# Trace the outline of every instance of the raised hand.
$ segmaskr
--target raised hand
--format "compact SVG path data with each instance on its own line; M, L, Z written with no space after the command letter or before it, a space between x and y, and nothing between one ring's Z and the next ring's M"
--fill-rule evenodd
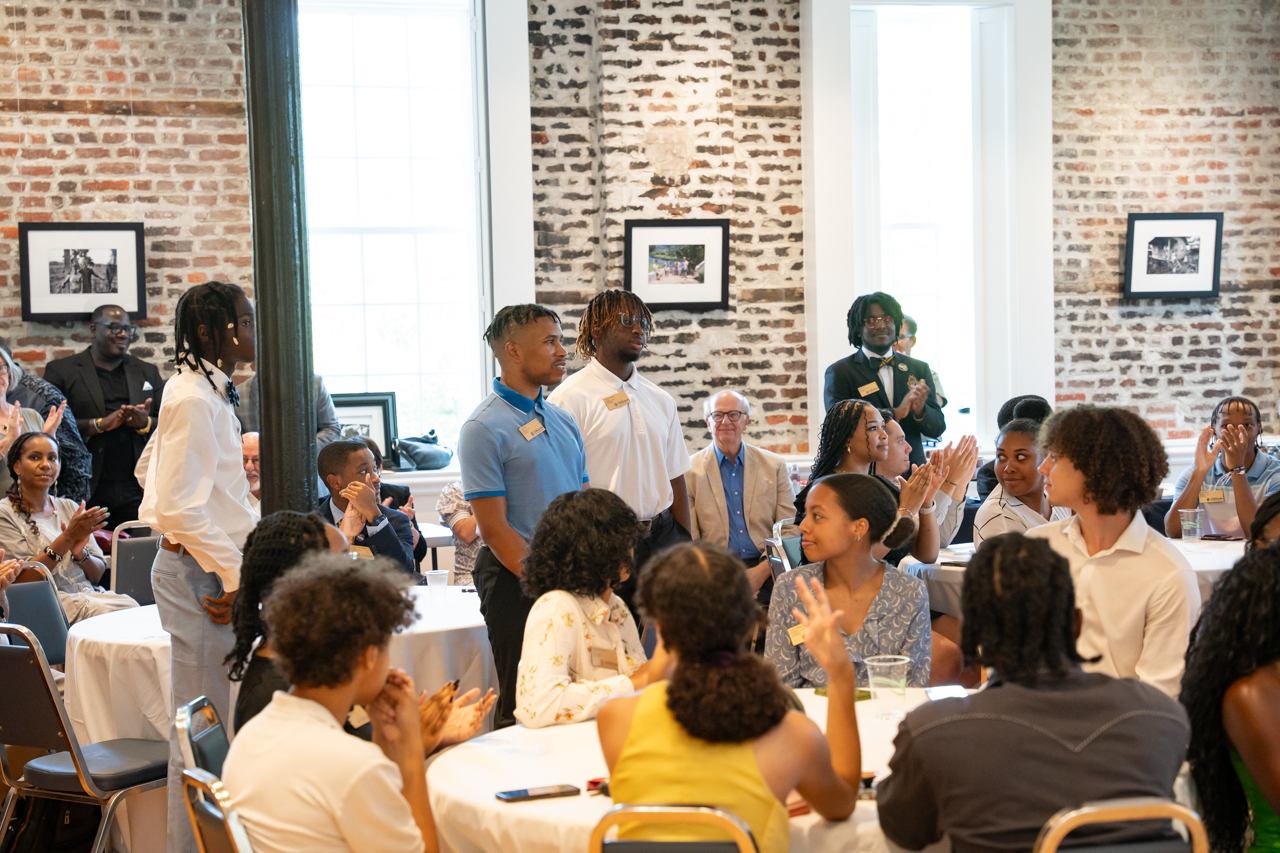
M61 523L61 528L69 541L72 553L81 553L94 532L104 528L108 522L109 513L105 508L99 507L86 508L82 500L71 521Z
M804 610L793 608L792 614L804 628L804 645L828 675L846 668L853 668L844 640L844 635L839 625L839 620L844 611L833 611L820 579L810 577L808 586L803 578L796 578L795 582Z
M1225 446L1220 441L1211 451L1210 444L1214 437L1214 429L1207 425L1201 432L1196 444L1193 470L1202 475L1207 474L1220 454Z
M951 471L946 481L965 490L972 479L976 470L978 461L978 444L975 436L969 435L961 438L948 461Z
M67 403L64 399L59 405L53 406L45 420L41 431L47 435L54 435L58 430L67 407Z
M909 479L905 480L900 476L896 478L900 491L900 508L908 510L914 515L924 504L925 496L937 490L934 481L938 473L931 470L928 465L923 466L915 465Z
M949 443L942 453L935 452L929 459L925 467L929 470L929 484L922 503L922 507L932 505L935 495L949 476L951 468L949 462L952 452Z
M1244 466L1250 450L1249 438L1243 426L1227 424L1222 427L1219 442L1222 452L1224 466L1228 469Z
M3 430L3 434L0 438L0 455L6 455L9 449L20 433L20 408L17 404L10 408L8 415L0 426L0 430Z

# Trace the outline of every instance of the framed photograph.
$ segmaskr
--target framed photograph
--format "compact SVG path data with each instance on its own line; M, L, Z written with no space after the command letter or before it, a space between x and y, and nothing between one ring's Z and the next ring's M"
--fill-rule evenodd
M729 308L729 219L702 219L698 220L627 220L625 224L625 267L624 288L640 296L652 311L665 310L710 311Z
M372 393L340 393L331 395L337 412L342 439L372 438L378 445L382 452L385 468L398 468L400 463L396 444L398 435L395 392L376 392Z
M146 318L144 227L143 223L43 223L19 222L19 241L22 320L36 322L87 321L95 309L104 304L119 305L135 320Z
M1218 297L1224 217L1223 213L1129 213L1125 265L1124 297L1132 299L1210 297Z

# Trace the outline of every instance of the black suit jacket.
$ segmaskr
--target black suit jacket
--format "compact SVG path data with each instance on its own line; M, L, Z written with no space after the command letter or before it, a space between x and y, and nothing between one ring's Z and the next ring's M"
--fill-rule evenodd
M76 425L83 436L88 433L90 421L107 415L100 381L90 350L86 349L76 355L49 362L45 369L44 379L64 393L68 403L68 415L74 415ZM158 418L164 384L157 366L125 353L123 363L128 388L130 405L138 405L151 398L151 417ZM104 444L94 436L86 439L86 444L92 455L92 475L90 494L97 488L103 465ZM154 420L148 433L142 434L129 430L133 443L135 464L150 437L157 430ZM148 382L151 388L143 390Z
M407 572L414 572L412 524L407 515L391 508L379 505L382 515L387 518L389 523L371 537L363 530L352 540L351 544L367 547L373 554L392 558ZM334 523L330 507L330 496L327 495L321 499L316 507L316 511L325 522Z
M870 361L863 350L859 349L853 354L832 364L826 371L824 400L826 409L830 410L838 402L849 399L864 399L878 408L896 408L902 401L908 390L906 381L899 381L905 376L912 376L926 383L930 390L922 417L918 419L910 413L900 424L911 446L911 463L924 464L926 460L923 450L922 437L939 438L945 430L945 419L937 401L930 368L922 361L895 353L895 372L894 391L892 400L879 383L878 364ZM874 384L876 389L865 394L859 393L859 389Z

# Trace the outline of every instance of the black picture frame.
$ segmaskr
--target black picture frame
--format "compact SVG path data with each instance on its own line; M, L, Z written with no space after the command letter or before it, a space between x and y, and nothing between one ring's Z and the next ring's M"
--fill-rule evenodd
M66 222L21 222L19 226L19 246L22 320L30 322L83 322L89 320L94 309L104 304L115 304L125 309L134 321L147 318L146 304L144 223ZM95 260L92 253L111 252L112 262L103 263ZM57 251L63 254L62 267L55 273L59 263L51 258ZM77 273L84 277L79 288L73 290ZM87 281L89 292L81 290Z
M385 467L393 469L399 468L397 408L395 392L364 392L360 393L337 393L330 394L338 414L342 438L359 438L365 436L373 438L381 448Z
M624 289L638 295L652 311L675 310L704 312L729 309L729 271L730 219L648 219L625 221ZM673 274L673 279L663 281L667 259L651 255L652 248L677 249L702 249L703 282L683 271ZM655 261L661 262L665 268L656 274L652 268ZM697 253L694 258L671 259L694 263ZM642 263L645 268L637 272Z
M1124 264L1124 299L1181 298L1215 298L1219 295L1224 217L1223 212L1199 212L1195 213L1129 213ZM1212 257L1205 258L1205 245L1212 245Z

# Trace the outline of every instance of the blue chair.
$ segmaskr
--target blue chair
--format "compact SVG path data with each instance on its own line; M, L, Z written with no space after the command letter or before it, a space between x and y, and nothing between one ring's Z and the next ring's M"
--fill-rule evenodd
M1209 847L1206 831L1197 813L1171 800L1154 797L1138 797L1106 800L1086 803L1079 807L1063 809L1049 819L1041 830L1032 853L1056 853L1062 843L1074 830L1087 825L1176 820L1184 825L1190 838L1189 842L1179 838L1174 838L1080 846L1077 841L1070 849L1094 853L1208 853Z
M251 843L246 832L235 811L231 808L229 798L219 779L212 774L202 770L189 768L183 771L183 784L187 810L197 841L200 853L252 853Z
M766 550L775 583L783 575L804 563L800 536L782 537L783 528L794 525L794 517L777 521L773 526L771 537L765 539Z
M65 613L58 598L51 574L43 564L36 561L27 561L22 564L22 570L36 571L42 576L39 580L14 584L7 591L9 606L8 619L11 623L27 627L38 640L49 664L55 666L65 664L67 637L69 626Z
M0 811L0 848L18 798L40 798L96 804L103 811L91 853L103 853L119 803L128 795L158 789L167 784L168 742L133 739L116 739L80 747L38 639L26 626L0 623L0 634L11 644L0 646L0 740L4 745L42 750L48 753L26 763L21 778L13 779L5 749L0 749L0 778L11 788Z
M178 708L174 719L185 767L199 769L219 778L229 747L228 738L215 708L204 695Z
M121 539L120 534L129 530L151 532L148 524L136 521L123 523L113 531L110 561L111 581L111 591L130 596L142 606L150 605L155 603L151 579L151 570L158 546L159 535L133 536Z
M632 805L622 804L613 807L600 821L593 830L589 840L588 853L684 853L758 853L758 848L751 830L745 821L727 810L705 805L657 804ZM606 840L607 831L620 824L658 824L714 827L728 835L730 840L680 841L662 841L619 839Z

